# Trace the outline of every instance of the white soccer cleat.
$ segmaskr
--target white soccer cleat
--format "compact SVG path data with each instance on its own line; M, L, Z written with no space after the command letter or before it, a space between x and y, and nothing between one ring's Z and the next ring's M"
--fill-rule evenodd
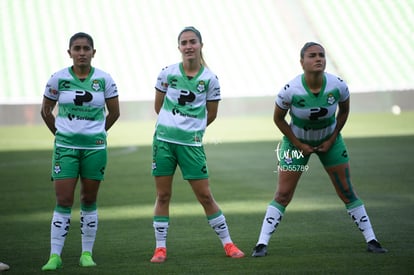
M10 269L9 265L8 265L4 263L0 262L0 272L3 271L9 270Z

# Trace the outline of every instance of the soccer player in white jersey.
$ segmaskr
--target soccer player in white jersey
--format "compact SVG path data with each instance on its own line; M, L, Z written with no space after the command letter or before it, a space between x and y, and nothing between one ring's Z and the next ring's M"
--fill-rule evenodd
M51 248L49 260L42 268L42 270L55 270L62 267L61 253L70 227L71 213L76 185L79 177L81 185L81 213L80 217L82 249L79 265L83 267L91 267L96 265L92 257L92 251L94 244L98 225L97 198L100 183L104 178L104 173L107 161L107 145L106 138L107 132L120 116L117 86L111 76L107 73L91 66L91 61L96 51L94 45L92 37L85 33L76 33L70 38L68 53L73 60L73 66L61 70L52 75L48 81L45 89L41 111L41 115L45 123L55 137L52 165L52 175L56 196L56 204L51 223ZM58 110L56 115L53 111L57 104Z
M339 197L344 203L348 213L364 236L368 252L381 253L388 252L378 242L363 203L354 190L351 183L349 160L347 149L340 133L348 118L350 101L348 88L345 82L338 77L325 72L326 62L324 49L319 43L309 42L302 47L300 54L300 60L304 73L291 80L277 95L273 118L276 125L284 135L281 146L276 150L279 162L278 167L278 184L274 199L269 204L263 221L259 238L251 256L258 257L266 256L268 243L284 215L285 209L291 200L298 182L302 174L307 168L307 163L311 154L315 153L319 158L330 178ZM288 111L290 112L291 120L289 125L285 118Z
M204 209L209 224L217 234L223 245L226 255L233 258L240 258L244 256L243 252L238 249L231 239L225 217L214 199L209 187L209 177L205 154L202 143L204 132L207 126L215 120L217 114L220 97L220 87L219 82L215 74L207 68L202 55L203 42L200 32L193 27L186 27L178 35L178 48L182 56L182 62L165 67L158 76L155 87L155 110L158 115L153 143L153 154L152 173L155 179L156 191L157 196L154 210L153 225L155 233L156 247L151 262L161 263L167 259L166 241L169 224L169 206L172 193L172 184L174 174L178 164L182 172L183 178L188 181L198 200Z

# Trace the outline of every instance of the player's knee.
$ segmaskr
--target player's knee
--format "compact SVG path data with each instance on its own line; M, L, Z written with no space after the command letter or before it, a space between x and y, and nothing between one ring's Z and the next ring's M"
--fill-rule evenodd
M292 198L292 195L287 193L285 193L277 192L275 196L275 201L281 205L285 207L289 204Z
M198 201L205 207L207 206L207 207L211 205L215 204L215 202L212 195L210 194L197 194Z
M171 198L171 193L169 192L158 192L157 195L157 203L161 204L165 204L169 203L169 202Z
M69 208L73 206L73 203L74 199L70 197L64 196L58 196L56 197L57 205L58 205L62 207L69 207Z

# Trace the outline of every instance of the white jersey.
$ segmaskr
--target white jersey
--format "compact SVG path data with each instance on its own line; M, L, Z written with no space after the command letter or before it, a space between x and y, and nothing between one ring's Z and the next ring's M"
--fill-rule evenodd
M348 99L349 95L349 91L345 82L338 77L328 73L324 73L324 81L320 92L317 96L311 92L304 81L304 75L299 75L292 80L283 88L279 92L276 99L276 104L281 108L286 110L290 109L291 120L290 125L293 132L297 138L303 141L321 141L332 134L336 125L336 113L338 102L342 102Z
M194 146L201 146L203 137L207 123L207 116L206 101L216 101L220 100L220 86L217 76L211 72L208 68L202 66L197 75L190 79L185 74L182 63L178 63L162 69L157 79L155 87L158 91L166 93L163 104L159 113L156 125L156 139L178 144Z
M81 149L104 149L106 146L106 139L105 122L106 118L105 105L105 100L111 98L117 97L118 93L116 85L110 75L103 71L92 67L88 77L81 81L74 73L71 67L60 70L52 75L47 84L44 93L45 97L58 103L58 111L55 122L56 131L55 138L56 146Z

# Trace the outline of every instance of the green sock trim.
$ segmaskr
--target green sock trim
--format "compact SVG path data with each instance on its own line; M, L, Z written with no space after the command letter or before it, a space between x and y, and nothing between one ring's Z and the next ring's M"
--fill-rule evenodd
M349 210L360 206L364 204L362 200L360 199L356 199L356 200L347 204L345 204L347 210Z
M207 216L207 219L210 220L211 220L218 217L223 214L221 210L220 209L217 213Z
M86 205L81 203L81 209L82 211L91 212L97 210L97 206L96 202L90 205Z
M285 207L282 205L278 203L274 200L273 199L270 203L270 205L274 206L275 207L276 207L283 215L285 211Z
M169 216L154 216L153 219L153 221L158 222L169 222Z
M56 205L54 209L54 211L59 212L57 213L67 214L71 214L71 207L67 207Z

